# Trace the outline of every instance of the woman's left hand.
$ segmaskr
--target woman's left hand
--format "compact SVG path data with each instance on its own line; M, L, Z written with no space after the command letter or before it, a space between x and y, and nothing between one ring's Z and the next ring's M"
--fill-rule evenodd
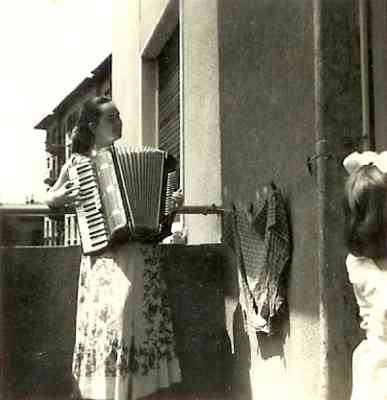
M175 207L180 207L183 205L184 201L184 194L182 189L179 189L172 194L172 198L175 203Z

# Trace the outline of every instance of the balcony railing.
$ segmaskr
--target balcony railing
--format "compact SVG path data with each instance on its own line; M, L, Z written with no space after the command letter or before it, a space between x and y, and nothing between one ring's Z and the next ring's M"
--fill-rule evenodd
M71 364L74 341L80 250L79 246L63 247L15 247L0 248L0 290L1 294L0 331L0 399L48 398L60 395L69 397L71 390ZM224 399L231 379L231 357L225 324L223 282L224 271L227 261L222 245L185 246L171 246L162 247L163 256L162 272L167 283L174 316L178 353L183 374L183 388L188 392L197 393L224 392ZM53 209L41 204L0 206L0 216L52 216L73 213L73 209ZM217 213L221 211L211 206L201 210L197 207L174 210L180 212ZM211 375L207 372L210 367Z
M48 216L56 215L71 214L75 212L74 208L51 208L45 205L41 204L19 204L15 205L0 205L0 215L25 215ZM219 206L213 205L206 205L204 206L186 206L178 207L173 210L171 214L200 214L204 215L211 214L216 214L221 215L229 210Z
M0 205L0 217L4 217L2 227L0 224L0 246L16 246L21 245L42 246L59 246L80 245L80 240L78 230L74 227L75 221L68 223L68 220L64 219L65 215L75 218L75 209L70 207L62 208L50 208L43 204L19 204L15 205ZM213 214L223 215L227 210L218 206L213 205L209 206L185 206L173 209L164 221L173 221L176 214L200 214L204 215ZM48 227L43 219L41 228L31 225L35 224L38 218L50 217L50 221ZM35 219L34 224L31 219ZM15 217L15 220L11 217Z
M48 153L55 154L64 154L64 152L66 147L67 146L61 143L52 143L47 141L46 144L46 150Z
M4 205L0 206L0 246L8 247L27 246L64 246L79 245L79 239L73 226L75 223L75 210L71 208L64 208L52 209L43 204L19 204L15 205ZM74 220L72 223L65 225L67 216Z
M72 214L76 211L72 208L51 208L45 205L41 204L19 204L15 205L0 205L0 216L7 215L30 216L58 216L66 214Z

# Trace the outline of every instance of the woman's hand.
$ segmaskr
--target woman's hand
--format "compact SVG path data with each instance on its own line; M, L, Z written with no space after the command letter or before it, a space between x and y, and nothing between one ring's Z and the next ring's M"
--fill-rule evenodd
M50 190L47 194L47 205L54 207L59 207L67 205L74 205L78 199L80 189L79 184L72 181L66 181L65 183L58 187L54 190Z
M174 202L175 203L175 207L180 207L183 205L184 201L184 194L182 189L180 189L176 191L172 194L172 199Z
M75 203L78 199L80 188L79 184L72 181L67 181L66 183L59 188L57 192L57 196L60 197L61 201L65 205L71 205Z
M57 180L54 184L48 191L46 195L46 202L49 207L61 207L67 205L74 205L74 204L78 198L79 192L80 190L79 183L71 180L69 180L68 171L71 164L71 159L62 166L59 176Z

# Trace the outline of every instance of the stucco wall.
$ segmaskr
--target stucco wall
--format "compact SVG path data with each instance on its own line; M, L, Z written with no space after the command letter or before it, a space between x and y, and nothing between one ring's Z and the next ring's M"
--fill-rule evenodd
M286 398L313 399L318 391L319 365L319 321L317 244L318 240L317 222L316 181L309 173L306 164L307 157L314 155L314 92L312 3L301 1L281 1L245 1L237 2L229 1L219 2L220 85L220 105L222 144L222 187L224 204L242 206L256 200L256 191L261 191L272 179L282 191L287 203L291 224L294 247L288 291L290 315L282 321L282 331L275 337L258 339L253 332L247 339L239 325L235 339L246 343L239 343L242 353L237 359L250 359L250 380L245 367L240 380L247 392L251 384L252 399L267 397L274 399ZM229 293L230 311L232 302L236 305L237 288L233 293ZM242 352L244 348L250 350L251 355Z
M158 24L163 12L170 1L171 0L140 0L140 10L139 14L140 28L140 49L143 49L146 43L150 38L157 24Z
M324 198L321 216L324 222L320 240L326 249L320 247L320 253L325 253L320 263L320 281L321 321L322 332L321 339L324 359L326 387L322 389L330 399L346 400L350 397L351 385L351 361L353 348L360 340L360 333L352 289L349 284L344 262L345 262L346 251L343 241L343 225L342 200L344 180L347 176L342 165L343 158L354 149L361 150L362 118L360 63L358 1L354 0L340 2L321 0L320 17L318 22L321 35L320 48L320 70L318 79L319 91L318 113L320 122L318 128L322 137L326 139L325 156L325 182L320 189L320 197Z
M342 223L341 200L344 175L341 163L344 155L353 149L353 138L358 137L361 126L361 106L358 46L357 5L355 1L342 2L322 1L323 14L320 27L314 27L313 3L303 1L265 1L258 3L246 0L236 3L232 1L219 1L220 89L220 103L222 150L222 188L224 205L234 203L240 206L255 200L256 192L272 180L282 189L288 205L294 247L288 287L289 321L284 320L281 334L276 338L258 341L253 333L248 339L241 328L234 335L234 339L241 349L240 359L242 364L240 382L247 390L251 384L252 398L257 399L266 394L275 399L284 397L303 399L320 398L347 399L350 391L351 377L351 354L353 347L359 340L359 331L356 325L356 308L344 267L345 250L342 238ZM328 141L327 187L317 188L317 163L313 160L310 173L305 162L316 154L315 96L316 84L322 87L323 103L317 105L323 123L320 127ZM230 290L227 302L229 320L236 305L237 288ZM323 75L316 81L314 59L318 50L323 63ZM322 47L315 49L315 30L321 27ZM324 208L323 218L319 220L320 207ZM246 376L246 369L251 366L250 377Z
M387 4L386 0L370 1L370 11L368 17L368 22L371 26L370 33L370 40L372 48L370 54L371 58L370 60L372 67L369 72L371 81L371 94L370 98L371 116L373 111L374 123L372 127L375 132L375 142L377 151L381 151L386 150L387 146L387 134L386 136L387 123L386 104L387 106L386 73L387 54L386 51L385 40L387 29Z
M197 0L180 2L182 53L182 117L184 160L184 186L187 203L201 204L208 202L242 205L255 199L257 191L272 180L281 188L287 203L291 223L293 246L292 262L288 284L289 318L283 320L282 329L278 337L257 340L254 333L247 337L241 326L237 304L238 291L235 276L235 266L230 262L227 278L226 323L234 348L236 365L235 382L241 394L251 390L254 400L269 392L271 398L293 397L306 400L312 398L347 399L350 388L350 358L353 347L359 339L354 301L344 268L345 250L342 241L341 189L344 177L341 162L344 155L353 149L361 128L360 81L357 0L341 2L329 0L307 2L302 0L284 1L225 0L212 2ZM163 0L152 2L153 8L149 10L150 1L130 2L115 0L116 8L113 60L113 94L123 114L125 126L124 141L138 140L145 102L141 98L140 50L148 41L153 30L160 32L158 16L168 3ZM190 238L197 243L220 239L219 223L213 217L198 217L187 218ZM317 156L316 133L319 128L327 137L329 155ZM327 186L318 187L318 167L322 158L327 162L326 176ZM322 5L322 25L316 26L316 7ZM316 67L321 60L324 72L317 78ZM316 32L321 33L321 48L317 49ZM306 164L309 156L312 160L310 172ZM322 88L323 94L321 99L315 94Z
M182 63L182 118L184 169L184 189L186 205L221 205L221 187L222 183L221 174L221 139L219 105L219 54L218 31L218 1L199 0L182 2L182 16L181 27L183 40L181 57ZM187 216L186 221L189 243L202 243L221 242L221 221L219 217L213 216Z
M125 144L140 144L140 138L140 67L139 50L140 46L139 35L139 1L114 0L113 5L113 41L112 64L112 87L113 99L119 109L123 123L122 142Z

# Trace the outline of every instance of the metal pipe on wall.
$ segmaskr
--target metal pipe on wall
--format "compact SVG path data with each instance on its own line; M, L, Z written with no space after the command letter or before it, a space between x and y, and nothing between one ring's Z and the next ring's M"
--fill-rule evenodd
M329 346L328 308L328 303L326 287L328 283L326 279L328 264L328 258L326 246L327 239L326 224L325 225L327 210L326 198L327 176L327 157L323 155L327 153L327 141L325 136L324 121L324 91L323 80L324 66L322 42L322 0L313 0L313 7L314 69L314 75L315 87L314 92L315 114L315 150L317 155L316 160L317 194L317 220L319 237L318 242L318 264L319 292L319 310L320 332L320 347L319 351L320 355L319 392L317 399L322 400L329 400L330 388L330 374L328 354Z
M368 0L359 0L358 6L359 10L359 19L360 41L360 53L361 75L362 108L362 150L371 150L370 108L369 65L369 59L368 52L369 48L368 25L369 18L368 11Z

